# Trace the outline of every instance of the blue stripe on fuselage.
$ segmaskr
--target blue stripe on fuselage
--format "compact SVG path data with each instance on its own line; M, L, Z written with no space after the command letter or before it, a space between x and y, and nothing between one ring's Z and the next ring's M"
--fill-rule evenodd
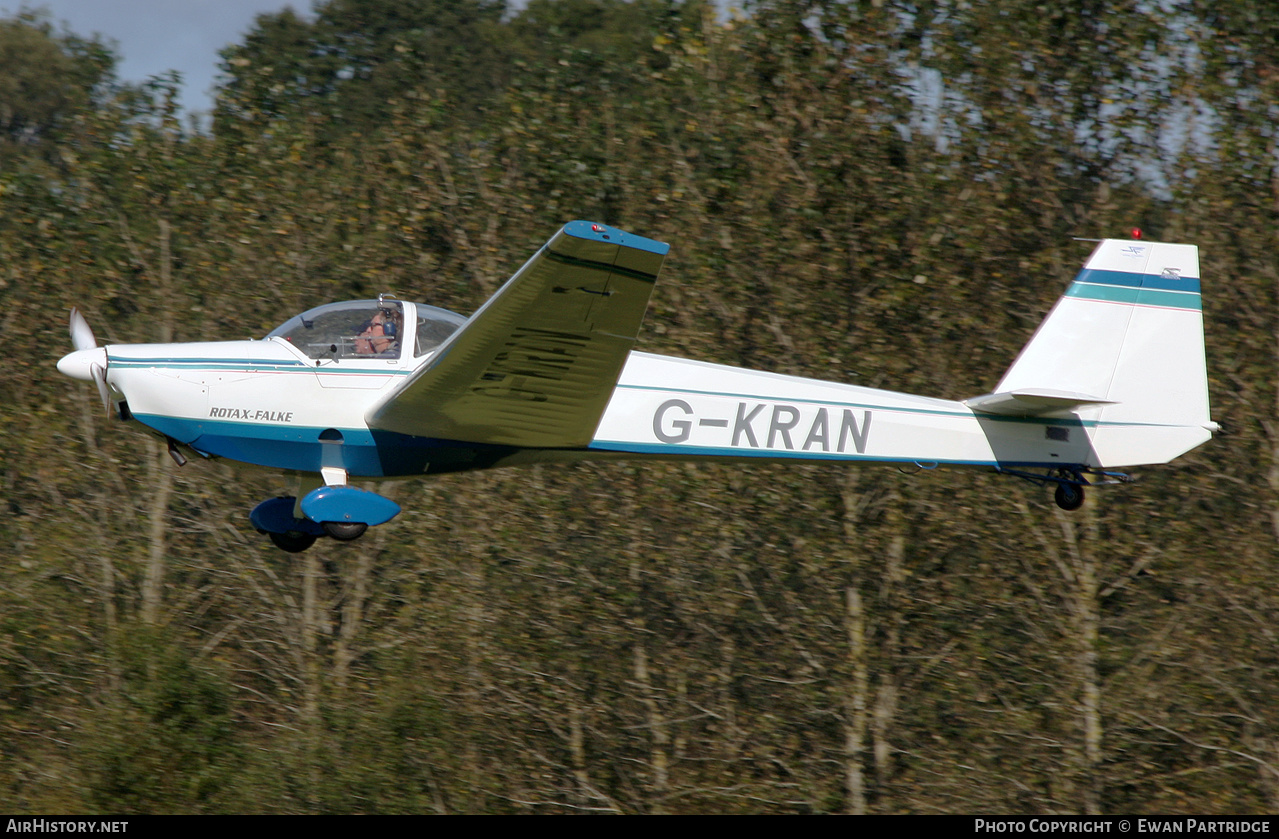
M479 444L413 436L364 428L335 429L342 434L342 441L321 441L320 434L331 429L316 427L167 417L157 415L133 414L138 421L205 454L270 468L315 472L326 466L342 467L353 477L396 477L484 468L517 451L516 447Z

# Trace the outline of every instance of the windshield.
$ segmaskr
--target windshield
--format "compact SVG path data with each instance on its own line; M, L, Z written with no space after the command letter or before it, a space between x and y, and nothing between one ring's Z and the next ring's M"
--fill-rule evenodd
M353 301L329 304L312 309L290 319L268 334L267 338L279 337L290 342L310 358L397 359L401 357L402 346L412 337L415 357L420 357L432 351L468 319L463 316L444 309L424 304L413 304L416 315L413 335L406 335L404 329L404 306L401 302L387 299L380 302L375 300Z
M433 350L450 335L466 322L467 318L445 309L416 303L417 321L415 348L415 356L419 357Z
M267 338L280 337L291 343L311 358L400 358L403 329L403 305L397 301L355 301L330 304L312 309L289 320L268 334Z

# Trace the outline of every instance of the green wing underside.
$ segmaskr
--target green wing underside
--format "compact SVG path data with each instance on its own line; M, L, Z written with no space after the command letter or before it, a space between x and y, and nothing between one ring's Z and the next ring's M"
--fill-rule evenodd
M578 222L559 231L406 382L366 417L371 428L444 439L537 448L580 447L589 443L635 341L667 246L601 226Z

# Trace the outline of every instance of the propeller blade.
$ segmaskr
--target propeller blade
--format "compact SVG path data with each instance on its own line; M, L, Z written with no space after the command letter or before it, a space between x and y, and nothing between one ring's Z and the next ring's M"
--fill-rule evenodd
M70 330L72 342L76 350L93 349L97 347L95 337L87 321L77 308L72 308L70 316Z
M108 417L112 416L112 400L106 380L106 371L104 367L95 363L91 365L90 370L93 380L97 387L101 399Z

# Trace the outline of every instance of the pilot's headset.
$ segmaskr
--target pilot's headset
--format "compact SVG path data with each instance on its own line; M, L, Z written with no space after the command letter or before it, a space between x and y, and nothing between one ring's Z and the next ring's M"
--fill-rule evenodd
M395 308L389 307L381 307L383 318L382 328L384 337L394 338L398 337L398 323L399 313Z

